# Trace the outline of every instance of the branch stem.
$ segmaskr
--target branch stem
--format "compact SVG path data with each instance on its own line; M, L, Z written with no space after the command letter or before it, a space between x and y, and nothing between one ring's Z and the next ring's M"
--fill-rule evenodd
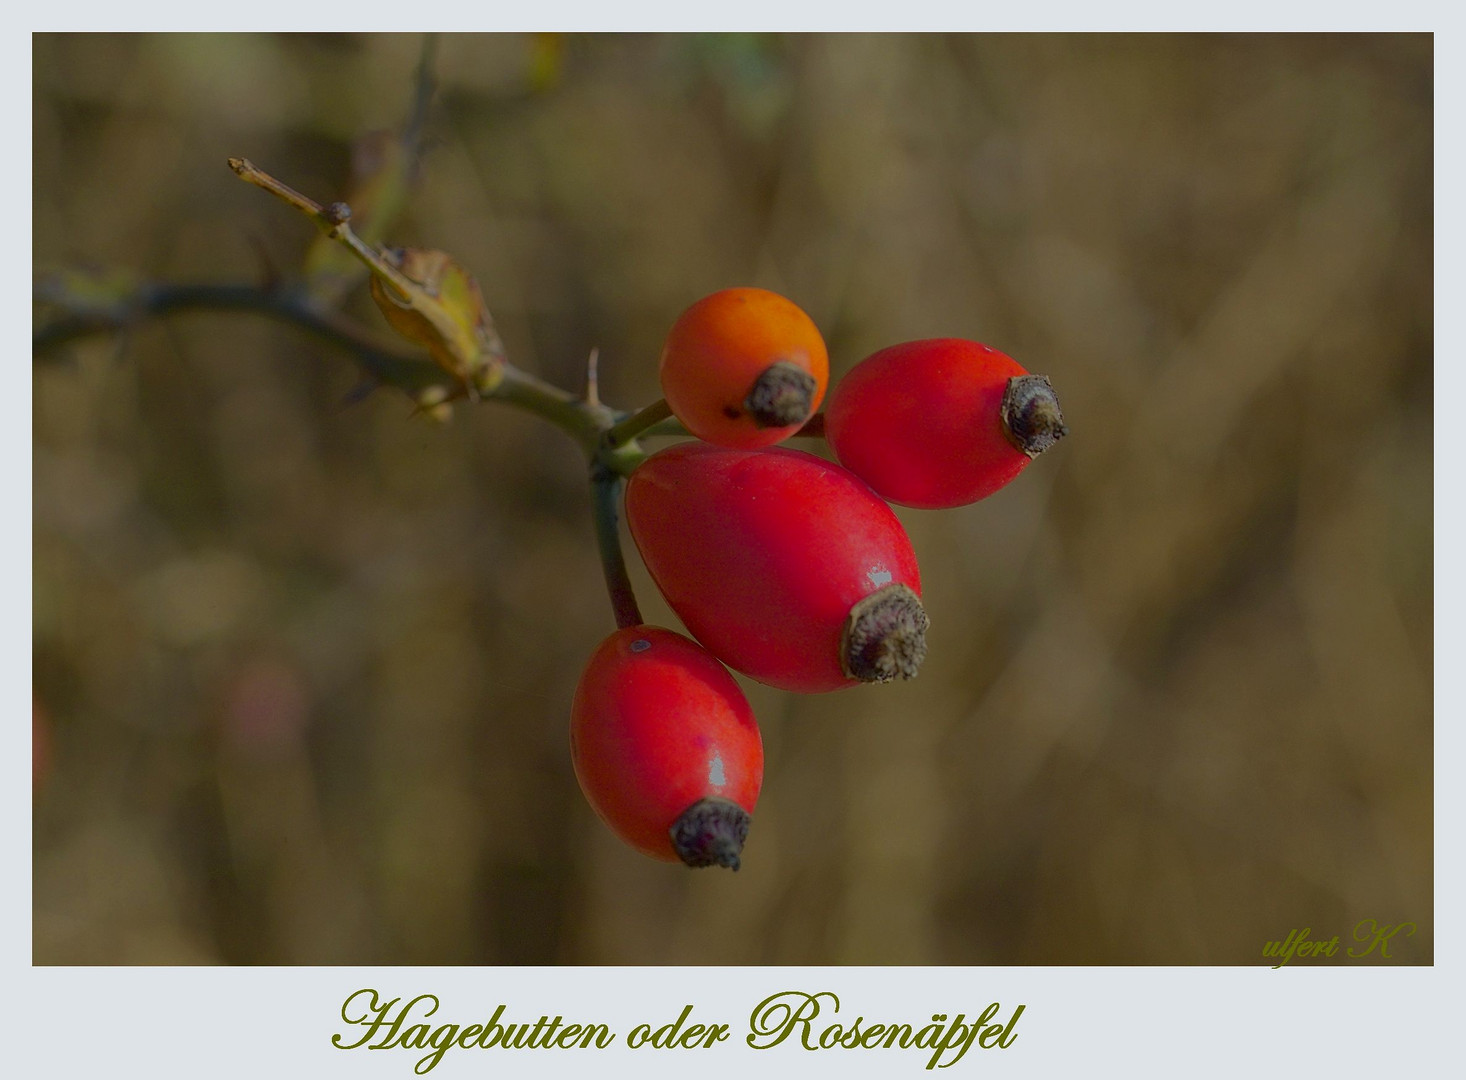
M359 362L377 381L400 387L426 409L465 395L474 400L497 400L530 411L563 430L579 444L590 463L597 540L606 581L619 627L641 623L620 545L616 514L623 481L646 457L635 436L672 417L664 399L632 415L610 408L599 400L595 352L591 353L585 397L578 397L513 366L506 359L496 336L480 327L473 340L464 340L463 328L435 294L399 270L396 258L359 237L350 226L351 208L341 201L324 206L241 158L229 158L228 165L242 179L269 192L310 218L329 239L345 246L389 291L387 299L415 311L437 334L405 333L411 339L444 343L446 358L434 347L432 361L418 353L404 353L378 345L363 330L311 298L309 281L291 286L199 285L111 283L101 288L64 275L36 284L35 300L60 307L63 315L33 331L33 355L43 355L75 339L98 332L123 330L145 319L187 310L248 311L296 324L353 353ZM431 88L429 44L419 71L419 100L408 128L414 135Z
M33 356L51 355L73 341L97 334L124 331L148 319L186 312L248 312L296 325L348 353L376 382L398 388L418 401L430 390L442 401L462 393L462 386L424 354L378 343L367 330L333 311L321 309L300 288L262 288L246 284L204 285L146 283L104 304L84 302L59 282L42 280L37 286L35 300L59 306L65 314L37 326L33 334ZM501 380L482 396L532 412L569 434L591 461L598 461L613 474L628 475L647 455L633 441L610 447L602 439L626 414L598 402L580 398L504 361Z
M338 202L325 206L302 194L246 159L230 157L226 163L240 178L271 193L312 219L327 236L342 243L373 272L395 287L404 298L410 298L417 287L375 248L358 237L350 225L351 211L347 204Z
M227 164L239 177L275 195L313 219L323 231L328 231L336 222L328 218L322 205L257 167L245 158L227 158Z
M125 330L147 319L191 311L238 311L259 314L299 326L327 342L351 353L362 367L379 382L396 386L413 396L434 385L452 390L454 383L423 356L377 343L367 331L341 316L312 305L301 292L289 289L260 288L246 284L194 285L150 283L104 307L73 305L70 313L37 327L33 334L33 355L42 356L54 352L72 341L98 334ZM53 290L38 286L36 300L68 306L68 297Z
M598 462L591 467L593 509L597 544L606 584L618 629L641 625L642 617L634 595L621 546L618 519L619 502L624 481L621 476Z
M627 443L654 426L672 417L671 409L665 399L660 399L650 405L616 423L606 434L606 443L610 448L615 449Z
M604 406L593 407L584 400L506 362L502 379L487 396L486 400L498 400L527 410L550 422L573 437L591 459L595 457L604 431L611 426L615 413Z

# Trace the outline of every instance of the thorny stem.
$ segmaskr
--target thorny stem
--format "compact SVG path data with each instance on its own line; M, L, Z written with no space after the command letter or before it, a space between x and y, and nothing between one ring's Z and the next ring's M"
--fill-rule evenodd
M227 164L240 178L273 194L311 218L327 236L342 243L375 274L387 282L406 300L419 291L419 287L381 253L358 237L350 225L350 209L346 204L338 202L325 207L290 187L244 158L228 158Z
M386 346L375 341L365 330L334 312L319 309L299 290L255 287L251 285L187 285L156 283L141 285L130 294L104 306L86 304L69 297L62 286L44 280L37 284L35 300L58 305L69 313L38 327L33 334L33 356L44 357L57 353L68 343L96 334L123 331L149 319L188 311L238 311L263 315L299 326L329 343L348 351L375 381L396 386L414 397L434 385L451 391L453 383L422 355Z
M250 285L190 285L147 283L103 306L69 295L63 282L44 278L36 287L35 300L59 306L66 314L37 327L33 335L33 354L39 358L54 355L71 342L97 334L124 331L150 319L183 312L249 312L297 325L349 353L375 382L396 387L417 399L430 389L450 397L462 387L422 353L381 344L364 329L341 315L315 307L301 289L261 288ZM584 400L506 362L503 379L484 399L501 401L536 414L572 436L591 459L600 458L612 472L626 476L646 455L632 443L611 449L601 446L602 435L627 414Z
M35 300L60 307L63 315L33 332L33 355L52 353L72 340L100 332L125 330L140 321L182 311L248 311L296 324L351 352L376 383L394 385L425 406L466 395L475 400L498 400L532 412L566 432L581 446L591 466L598 547L619 626L638 625L640 618L619 544L617 507L623 480L647 456L634 439L637 433L671 415L662 401L633 416L600 403L592 366L586 397L578 397L512 365L503 357L497 338L488 343L494 379L475 385L456 378L418 352L406 352L377 344L366 331L312 300L303 288L258 287L246 285L193 286L155 283L114 290L99 299L59 278L37 283ZM229 158L228 165L241 178L277 196L312 219L327 236L345 245L360 261L416 309L423 287L405 276L386 255L351 231L351 209L343 202L324 206L241 158ZM425 316L436 321L435 305L423 304Z
M101 305L70 295L60 279L44 279L36 284L36 299L70 312L37 328L33 335L33 353L38 359L57 354L70 342L102 333L124 331L149 319L184 312L244 312L262 315L299 326L351 354L375 383L395 386L418 400L433 391L445 399L461 391L461 386L422 354L378 344L366 331L341 315L315 307L301 289L261 288L249 285L185 285L154 283L137 286L130 294ZM640 618L620 547L617 518L622 480L647 456L634 441L611 447L605 437L628 414L605 406L594 396L578 397L506 362L501 381L484 397L529 411L562 430L579 444L591 464L598 547L618 626L639 625Z

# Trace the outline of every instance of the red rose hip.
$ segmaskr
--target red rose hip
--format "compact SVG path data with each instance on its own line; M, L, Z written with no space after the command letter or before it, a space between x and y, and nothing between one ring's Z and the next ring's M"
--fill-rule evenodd
M626 506L631 533L658 588L697 640L727 665L766 684L797 692L819 692L913 676L925 654L926 615L920 603L920 572L908 537L890 508L852 473L812 455L787 449L740 451L690 441L659 452L640 465L627 483Z
M854 367L836 386L826 412L826 438L840 461L888 501L919 508L953 508L985 498L1011 481L1032 459L1067 433L1057 400L1046 376L1030 375L1006 354L979 343L958 339L936 339L910 342L880 350Z
M670 410L694 436L719 445L748 449L771 445L793 434L815 411L823 399L828 380L828 354L822 337L810 317L793 302L774 292L757 288L728 288L705 297L683 311L666 338L660 362L661 387Z
M719 865L736 869L762 783L763 755L760 734L747 700L728 671L708 652L684 636L663 628L640 625L620 629L602 642L592 655L577 687L572 708L571 747L575 774L592 808L621 839L647 856L697 867Z

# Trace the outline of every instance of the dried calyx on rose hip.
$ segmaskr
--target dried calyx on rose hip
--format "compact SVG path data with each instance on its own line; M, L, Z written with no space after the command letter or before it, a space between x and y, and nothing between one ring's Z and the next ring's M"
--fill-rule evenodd
M730 288L705 297L684 310L667 336L660 362L661 387L670 410L694 436L719 445L748 449L771 445L791 435L808 420L822 402L828 381L828 357L823 339L808 314L783 296L760 288Z
M690 441L661 451L640 465L627 482L627 518L635 542L658 589L697 640L728 666L766 684L797 692L820 692L914 676L925 654L928 619L921 603L917 562L908 537L890 508L853 474L818 457L782 448L744 452Z
M878 351L855 366L836 386L825 416L825 434L839 461L889 501L916 508L948 508L967 504L989 496L1014 479L1027 464L1067 433L1056 395L1046 376L1029 374L1009 356L985 345L960 339L933 339L904 343Z
M763 779L762 740L750 706L731 675L712 655L688 638L666 629L640 624L618 630L600 644L591 657L577 687L572 708L571 749L576 778L593 809L622 840L650 857L697 867L718 865L737 870Z

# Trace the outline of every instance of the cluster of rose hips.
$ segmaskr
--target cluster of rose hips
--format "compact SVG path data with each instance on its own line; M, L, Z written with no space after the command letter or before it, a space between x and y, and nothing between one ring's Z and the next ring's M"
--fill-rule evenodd
M624 502L631 534L654 582L695 639L645 624L625 625L596 648L578 685L572 711L571 744L576 776L592 807L621 839L654 859L737 868L763 778L762 742L749 704L724 665L770 686L807 694L914 676L927 650L919 573L910 541L887 502L921 508L957 507L983 498L1000 489L1066 431L1052 387L997 350L962 339L934 339L891 346L863 360L834 388L822 430L840 464L773 445L803 429L825 398L829 356L812 320L788 299L762 289L738 288L711 294L684 311L668 335L659 366L666 407L696 439L656 452L634 470Z

